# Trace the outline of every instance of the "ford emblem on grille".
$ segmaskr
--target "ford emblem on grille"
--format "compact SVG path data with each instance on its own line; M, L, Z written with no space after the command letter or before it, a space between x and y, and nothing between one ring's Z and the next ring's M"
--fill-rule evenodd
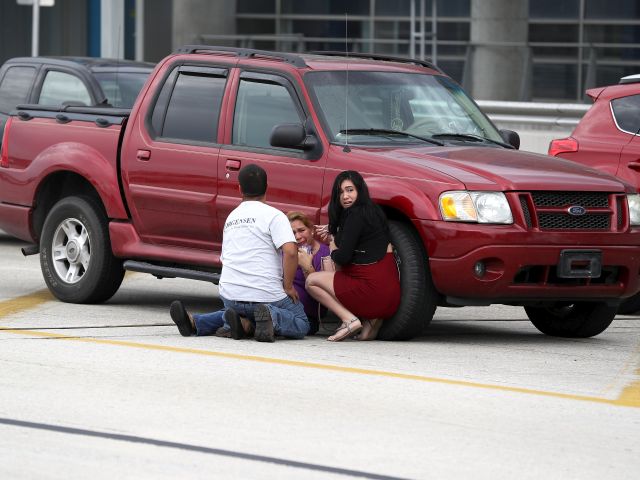
M578 205L575 205L568 208L568 213L571 215L576 216L580 216L585 214L587 209L583 207Z

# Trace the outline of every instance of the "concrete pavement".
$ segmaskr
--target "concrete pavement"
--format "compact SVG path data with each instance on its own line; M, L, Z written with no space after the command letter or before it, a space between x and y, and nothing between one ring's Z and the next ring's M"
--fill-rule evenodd
M181 297L192 310L203 311L219 307L214 285L184 280L159 280L140 274L128 275L119 293L104 305L69 305L54 300L45 292L37 256L23 258L15 240L0 235L0 478L6 478L187 478L528 478L635 478L640 468L640 316L619 317L607 331L593 339L567 340L543 336L530 324L521 308L496 306L487 308L439 309L426 335L411 342L326 342L324 336L270 344L214 338L180 338L168 315L168 304Z

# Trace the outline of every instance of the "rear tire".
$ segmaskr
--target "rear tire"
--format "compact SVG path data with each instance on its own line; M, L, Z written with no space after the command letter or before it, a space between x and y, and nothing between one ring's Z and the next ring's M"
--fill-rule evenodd
M44 224L40 241L40 260L43 276L50 291L63 302L76 303L99 303L107 300L113 296L120 286L124 276L122 261L114 257L111 251L107 217L99 204L90 197L67 197L56 203L47 216Z
M419 336L430 322L434 314L437 303L437 293L432 283L427 256L423 247L421 239L412 227L399 221L389 221L391 240L396 252L396 260L399 264L401 289L402 295L400 305L394 316L384 321L377 338L383 340L406 340Z
M611 324L618 310L618 306L611 306L604 302L580 302L574 303L559 302L547 307L524 307L527 314L533 325L541 332L547 335L568 338L586 338L600 334Z

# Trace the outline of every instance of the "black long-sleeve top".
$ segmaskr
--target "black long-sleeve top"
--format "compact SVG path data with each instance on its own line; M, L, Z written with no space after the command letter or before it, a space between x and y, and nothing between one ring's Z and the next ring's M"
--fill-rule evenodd
M367 221L362 210L357 207L353 207L343 211L335 237L335 243L338 248L331 253L331 257L337 265L356 264L370 264L381 260L385 254L390 240L387 226L380 220L376 218L373 224Z

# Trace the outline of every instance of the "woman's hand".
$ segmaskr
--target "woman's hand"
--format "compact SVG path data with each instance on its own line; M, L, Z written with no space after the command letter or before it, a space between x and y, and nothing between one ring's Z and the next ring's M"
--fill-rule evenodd
M312 263L313 255L309 253L302 248L298 248L298 263L302 270L306 274L313 272L314 270Z
M322 242L327 243L331 242L333 240L333 236L329 232L328 225L317 225L315 228L315 232Z

